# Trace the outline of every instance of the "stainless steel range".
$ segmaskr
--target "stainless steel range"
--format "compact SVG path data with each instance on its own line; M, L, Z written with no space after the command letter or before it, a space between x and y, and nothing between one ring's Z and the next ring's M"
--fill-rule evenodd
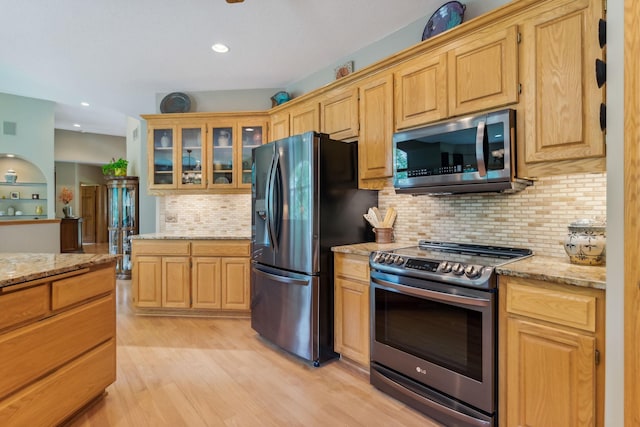
M527 249L428 241L424 240L417 246L372 253L370 257L371 279L371 366L370 381L377 388L448 426L497 426L497 278L494 269L499 265L532 255L532 251Z

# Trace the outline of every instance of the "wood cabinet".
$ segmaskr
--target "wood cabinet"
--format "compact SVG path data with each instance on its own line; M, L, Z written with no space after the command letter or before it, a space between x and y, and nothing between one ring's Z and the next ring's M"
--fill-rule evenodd
M156 190L198 188L203 189L206 184L203 174L204 163L207 155L205 142L206 130L205 122L201 119L182 118L175 116L168 118L164 116L142 116L148 121L147 134L148 175L149 189Z
M208 122L208 140L207 145L210 153L209 158L213 167L208 169L207 188L220 190L224 189L228 190L241 189L250 191L251 185L252 149L262 144L267 128L267 122L264 117L258 116L256 117L249 117L230 119L215 119Z
M387 179L393 175L392 152L392 141L394 124L393 109L393 75L390 71L364 80L359 84L360 96L360 131L358 151L360 188L380 189L387 183Z
M521 65L521 77L523 92L521 98L521 113L518 119L523 123L518 138L521 144L519 169L528 176L603 170L605 150L604 133L600 128L600 106L604 99L604 91L598 88L595 75L595 59L604 57L598 43L598 20L603 16L601 0L581 0L568 2L561 7L547 8L522 22ZM591 159L589 163L571 161L577 159Z
M347 140L357 138L359 133L359 122L358 87L354 85L341 87L328 93L322 97L320 104L320 114L321 132L329 134L332 139L343 140Z
M132 284L134 305L144 310L146 308L177 310L184 309L186 313L191 310L223 310L247 312L250 306L250 242L241 240L153 240L133 239L133 265Z
M334 253L334 350L346 358L368 368L370 361L369 344L370 338L369 261L367 256L341 253Z
M82 218L62 218L60 221L60 252L65 253L80 253L84 252L82 238Z
M285 138L290 136L290 118L288 110L281 110L276 113L271 114L270 119L270 131L269 133L270 137L269 142L274 141Z
M449 104L449 116L456 116L472 112L481 111L505 105L517 103L518 99L518 31L516 26L512 26L505 29L497 30L491 27L480 33L459 38L448 47L448 64L449 86L448 92Z
M158 191L177 190L195 192L249 192L251 184L251 169L252 165L251 150L266 141L267 125L267 113L242 114L230 113L186 113L184 114L173 114L168 118L164 115L142 115L148 122L148 154L149 190Z
M0 349L4 360L0 368L0 425L59 425L96 399L102 396L106 387L115 381L116 365L115 336L115 263L109 262L80 270L0 288Z
M448 116L447 82L447 58L446 53L434 52L428 55L423 55L399 65L394 71L395 93L394 99L395 121L396 130L412 127L443 119Z
M311 131L320 131L320 109L319 104L316 99L312 97L311 99L301 103L283 107L283 108L272 114L270 119L271 129L269 142L295 135Z
M240 241L201 241L192 243L193 277L192 287L193 291L193 308L211 308L227 310L248 310L250 306L250 246L248 242Z
M503 424L511 426L522 425L538 426L547 425L579 426L603 424L604 378L604 291L513 277L500 277L500 359L499 364L500 386L500 411Z

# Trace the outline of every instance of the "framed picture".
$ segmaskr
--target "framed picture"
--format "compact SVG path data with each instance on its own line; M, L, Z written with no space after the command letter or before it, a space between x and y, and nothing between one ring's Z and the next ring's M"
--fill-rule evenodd
M334 69L335 74L335 78L338 79L346 76L352 73L353 71L353 61L350 61Z
M20 197L19 192L10 192L10 199L19 199Z

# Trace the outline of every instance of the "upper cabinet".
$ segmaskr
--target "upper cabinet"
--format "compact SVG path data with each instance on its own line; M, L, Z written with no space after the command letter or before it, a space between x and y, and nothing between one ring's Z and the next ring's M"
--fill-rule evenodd
M603 171L605 150L604 133L600 128L600 106L604 99L604 91L598 87L595 74L595 60L603 57L603 52L598 43L598 21L603 15L601 0L580 0L566 3L565 7L545 9L522 23L521 68L523 91L521 98L522 116L525 125L518 137L524 141L520 169L533 176L547 173L551 167L568 173L581 166L586 170L598 170L597 159L592 160L593 164L575 163L575 159L599 158Z
M359 125L358 87L354 84L328 92L321 100L320 105L321 132L329 134L332 139L342 140L346 140L358 137Z
M149 190L194 190L220 192L249 192L251 187L252 148L263 143L267 130L267 114L260 115L202 114L184 114L179 117L168 118L158 115L142 117L148 120L148 134Z
M447 57L445 53L434 53L427 55L423 55L397 66L394 72L395 88L395 95L394 100L396 129L402 129L416 126L446 118L448 114L447 99Z
M266 119L262 117L253 118L244 118L240 120L214 120L209 123L208 133L209 137L208 146L211 152L208 163L214 166L209 169L208 188L221 189L251 189L252 149L262 144L266 129Z
M491 30L485 34L474 34L457 39L449 46L448 57L449 92L449 116L455 116L485 110L518 102L518 35L516 25L502 30Z
M360 134L358 144L358 158L360 188L380 189L386 184L387 178L392 176L393 171L392 166L393 106L393 75L389 72L381 75L377 75L362 81L359 86L360 94Z
M271 115L270 119L271 127L271 137L268 141L273 141L291 136L296 135L310 131L320 131L320 111L317 99L313 98L310 100L302 103L284 107Z

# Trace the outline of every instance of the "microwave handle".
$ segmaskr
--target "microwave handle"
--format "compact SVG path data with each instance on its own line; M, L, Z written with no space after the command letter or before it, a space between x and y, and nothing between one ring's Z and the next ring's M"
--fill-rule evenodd
M484 121L480 121L477 126L476 139L476 157L478 168L478 172L480 176L486 176L487 172L485 160L485 151L484 142L486 130L486 124Z

